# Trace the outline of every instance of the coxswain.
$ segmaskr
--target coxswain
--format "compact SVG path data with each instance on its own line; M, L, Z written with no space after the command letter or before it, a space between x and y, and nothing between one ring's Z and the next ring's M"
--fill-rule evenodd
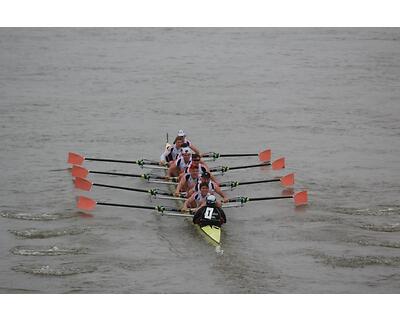
M198 192L202 183L207 183L209 187L210 193L216 193L222 197L223 201L224 202L228 202L229 200L227 196L222 190L217 182L213 181L209 172L205 172L201 173L200 178L198 182L195 186L188 194L189 196L194 192Z
M174 141L174 144L167 147L163 154L161 155L160 160L160 165L164 165L168 164L172 161L176 160L180 154L181 153L181 149L185 146L184 137L182 136L177 136Z
M199 173L199 167L195 165L191 165L189 168L189 173L184 174L181 178L178 184L174 193L175 196L180 196L182 192L183 193L186 193L190 191L190 190L194 188L200 178Z
M223 210L217 203L216 197L213 195L208 195L206 198L205 204L198 209L195 214L193 218L193 223L197 224L201 227L208 225L214 225L219 227L226 222L226 216Z
M184 212L191 208L198 208L204 205L206 201L207 196L210 194L208 183L203 183L200 185L200 189L199 191L192 194L185 202L181 210ZM220 203L219 206L221 206Z
M180 129L178 132L178 136L184 138L184 142L194 153L199 154L200 154L200 152L198 148L193 145L191 141L187 139L186 132L185 134L184 130Z
M185 148L181 148L181 153L179 157L174 161L170 164L167 174L167 176L171 177L175 177L180 175L182 173L191 165L192 161L192 152L190 148L188 147L183 147Z

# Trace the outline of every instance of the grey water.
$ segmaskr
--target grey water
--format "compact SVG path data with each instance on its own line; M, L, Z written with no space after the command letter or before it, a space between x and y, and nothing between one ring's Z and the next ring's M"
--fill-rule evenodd
M400 29L347 29L277 28L253 29L165 28L81 29L77 28L17 29L2 28L0 34L0 293L400 293ZM266 167L227 172L220 181L266 179L294 171L296 180L294 191L306 189L309 193L309 206L296 208L290 199L248 203L244 207L226 209L228 222L223 229L221 251L217 252L186 219L163 217L152 211L98 206L91 215L80 213L75 206L75 196L85 195L101 201L146 205L175 205L170 200L150 199L146 194L96 187L89 193L74 190L66 159L69 150L86 156L122 159L157 159L165 146L167 132L171 140L179 129L184 129L193 143L203 152L252 153L271 148L273 160L284 155L287 167L278 173ZM276 183L241 186L228 192L229 196L273 196L290 193ZM91 175L89 179L95 182L147 189L155 186L136 178ZM84 165L91 170L143 173L148 171L134 165L85 161ZM223 158L209 165L236 165L257 163L257 158Z

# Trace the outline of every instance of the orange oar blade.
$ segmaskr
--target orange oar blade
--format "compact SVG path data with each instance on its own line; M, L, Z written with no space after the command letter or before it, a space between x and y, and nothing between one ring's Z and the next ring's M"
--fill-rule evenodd
M306 205L308 202L308 196L307 191L303 191L296 193L294 196L295 205L298 206L302 205Z
M260 162L266 162L271 160L271 151L272 150L268 149L266 150L265 150L259 153L259 158Z
M89 210L87 211L93 210L96 206L96 201L95 201L92 199L86 197L80 196L78 197L77 198L77 208L78 208L82 210Z
M91 182L88 180L78 177L76 177L74 181L74 184L77 189L85 190L86 191L90 191L92 187L92 182Z
M80 155L75 153L69 152L68 155L68 160L67 162L74 165L81 165L85 159L84 157Z
M74 165L72 168L71 173L72 176L75 177L86 178L89 173L89 172L86 168Z
M284 176L280 179L281 185L285 187L290 186L292 186L294 183L294 173L290 173L292 174L289 174L285 176Z
M275 170L279 170L285 168L285 158L283 157L278 159L273 162L272 163L272 169Z

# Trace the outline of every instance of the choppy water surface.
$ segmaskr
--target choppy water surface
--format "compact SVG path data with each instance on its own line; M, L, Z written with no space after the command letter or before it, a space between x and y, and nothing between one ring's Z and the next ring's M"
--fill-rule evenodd
M0 292L73 293L400 293L399 271L400 259L400 164L400 34L398 29L0 29L0 36L0 165ZM88 156L127 159L157 159L162 150L167 132L172 136L182 127L202 151L233 152L256 152L271 147L274 158L286 156L286 168L282 173L296 172L295 190L309 189L309 207L296 210L290 200L248 203L242 208L226 209L228 221L223 231L223 244L218 254L185 219L159 216L151 211L99 206L92 215L79 214L75 208L75 197L80 194L89 195L97 200L133 204L175 204L166 200L151 200L144 194L95 187L91 193L74 191L66 160L67 151L75 151ZM232 196L274 196L285 192L278 184L240 186L228 193ZM229 172L220 179L244 181L281 175L265 167ZM89 175L94 182L141 188L156 187L134 178ZM86 162L88 169L143 173L142 169L134 165ZM257 159L219 159L217 164L253 164Z

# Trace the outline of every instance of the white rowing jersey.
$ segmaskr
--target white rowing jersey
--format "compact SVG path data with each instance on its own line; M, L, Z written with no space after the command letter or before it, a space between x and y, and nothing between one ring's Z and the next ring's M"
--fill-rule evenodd
M184 175L183 178L186 182L188 187L188 190L192 189L193 187L197 185L197 184L201 177L193 178L190 173L188 173Z
M204 196L202 196L200 192L198 192L194 195L194 199L196 203L196 207L199 207L205 200L206 202L206 198L210 195L209 193Z
M179 170L181 172L185 171L185 169L189 167L191 164L191 157L188 163L185 163L184 159L182 155L180 155L175 162L176 166Z
M164 153L161 155L160 160L164 162L169 162L177 159L178 157L181 153L181 148L177 148L175 144L166 149Z

